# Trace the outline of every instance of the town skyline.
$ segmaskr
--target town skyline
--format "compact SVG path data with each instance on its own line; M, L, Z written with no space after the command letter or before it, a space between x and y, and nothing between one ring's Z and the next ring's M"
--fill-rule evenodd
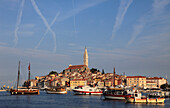
M65 1L67 0L57 1L53 0L49 1L33 0L1 0L0 3L0 67L0 85L9 84L12 82L16 81L18 61L21 60L21 74L26 80L28 71L28 64L31 63L31 78L38 76L42 76L53 70L59 72L61 72L68 67L69 64L76 65L83 65L83 60L84 48L87 47L89 68L96 68L100 70L104 69L106 73L113 73L113 67L116 67L116 73L123 74L124 71L127 76L135 76L137 75L151 77L160 77L167 78L170 82L170 43L169 45L170 37L170 0L144 0L140 1L130 0L88 0L84 1L76 0Z

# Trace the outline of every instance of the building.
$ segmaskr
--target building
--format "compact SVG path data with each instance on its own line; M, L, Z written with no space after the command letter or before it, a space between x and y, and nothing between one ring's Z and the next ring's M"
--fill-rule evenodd
M89 71L90 69L85 65L69 65L69 67L64 70L67 72L76 72Z
M85 64L88 68L88 57L87 48L85 46L84 57L84 66Z
M144 76L127 76L126 78L127 82L127 86L132 86L130 87L137 86L142 88L146 87L146 77Z
M90 71L90 69L88 67L88 56L87 49L85 46L84 57L84 64L82 65L69 65L69 67L64 70L67 72L79 72L86 71Z
M161 77L147 77L146 80L150 82L155 82L157 87L161 88L160 87L160 86L167 83L167 79L165 79Z
M146 87L149 88L157 88L157 83L152 81L146 81Z
M87 80L85 79L74 79L70 81L70 86L73 90L74 87L81 86L86 86L87 84Z

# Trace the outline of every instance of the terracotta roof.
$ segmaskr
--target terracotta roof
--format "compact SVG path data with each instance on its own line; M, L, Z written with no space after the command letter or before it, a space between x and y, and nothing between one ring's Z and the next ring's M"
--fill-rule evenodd
M66 70L73 69L80 69L85 66L87 65L71 65L73 66L69 66Z
M146 76L128 76L125 78L146 78Z
M88 79L72 79L74 80L70 80L73 81L86 81Z
M163 79L160 77L147 77L147 79L154 80L154 79L158 80L159 79Z

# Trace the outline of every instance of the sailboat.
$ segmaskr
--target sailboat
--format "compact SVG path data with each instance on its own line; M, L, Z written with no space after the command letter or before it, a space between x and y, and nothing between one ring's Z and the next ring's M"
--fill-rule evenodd
M27 87L19 87L19 83L20 73L20 62L19 60L18 71L17 84L17 89L15 89L11 88L10 91L11 95L20 95L33 94L39 94L39 90L38 89L34 89L29 87L29 83ZM28 67L29 73L28 78L28 82L30 82L30 63Z

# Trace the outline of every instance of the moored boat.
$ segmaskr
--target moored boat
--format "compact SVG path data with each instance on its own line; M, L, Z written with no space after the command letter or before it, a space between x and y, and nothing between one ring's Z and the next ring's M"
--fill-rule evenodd
M85 94L92 95L100 95L104 92L102 90L97 87L83 86L78 86L73 89L71 90L75 93L73 94L82 95L87 95Z
M20 87L22 88L15 89L11 89L10 91L11 95L21 95L34 94L40 94L38 89L34 88L30 88Z
M145 96L142 96L141 93L134 93L134 95L130 97L125 97L126 101L126 102L133 103L164 103L165 99L165 98L160 97L156 98L149 98Z
M122 100L126 98L124 97L130 97L131 95L127 92L129 91L127 91L123 88L109 88L103 92L103 95L105 99L115 99Z
M20 60L19 62L18 69L18 73L17 84L17 88L15 89L12 88L8 91L10 91L11 95L20 95L33 94L40 94L39 91L39 89L35 88L33 88L29 87L29 83L27 87L19 87L19 83L20 73ZM30 80L30 63L28 67L29 72L28 83Z
M49 94L67 94L67 90L66 87L54 87L52 88L46 89L46 92Z

